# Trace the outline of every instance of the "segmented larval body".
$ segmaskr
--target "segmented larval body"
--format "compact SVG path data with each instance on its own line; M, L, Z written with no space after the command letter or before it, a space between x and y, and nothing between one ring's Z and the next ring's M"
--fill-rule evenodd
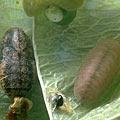
M97 102L100 98L107 90L112 84L115 77L119 71L120 69L120 43L116 40L110 39L106 39L101 41L88 53L88 54L84 61L82 66L78 74L78 78L75 83L74 88L74 94L82 101L88 103L92 103Z

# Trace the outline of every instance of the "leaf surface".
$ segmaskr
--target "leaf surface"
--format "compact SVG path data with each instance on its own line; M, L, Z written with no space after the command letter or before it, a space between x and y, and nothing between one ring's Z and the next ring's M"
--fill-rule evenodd
M51 118L53 120L67 120L104 120L112 117L119 113L120 109L120 98L118 97L110 102L107 102L106 104L97 107L93 109L81 107L79 103L76 100L73 93L73 88L75 80L77 76L78 70L80 68L81 64L89 50L93 48L93 47L97 42L106 38L113 38L120 41L120 0L86 0L83 5L82 8L78 9L76 17L72 23L66 26L57 25L48 20L43 11L42 10L41 15L36 17L34 23L34 43L36 56L37 66L39 71L38 73L42 82L43 82L45 86L49 86L53 87L57 89L61 92L67 97L68 97L71 102L73 106L73 111L72 115L67 115L59 110L56 110L53 114Z

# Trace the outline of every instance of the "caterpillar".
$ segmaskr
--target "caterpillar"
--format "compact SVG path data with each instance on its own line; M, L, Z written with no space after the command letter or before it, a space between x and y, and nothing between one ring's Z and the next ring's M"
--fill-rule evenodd
M76 17L77 9L82 6L82 5L84 1L84 0L62 0L58 1L54 0L47 1L49 0L23 0L23 7L27 15L31 17L32 16L38 16L42 14L44 11L46 18L47 16L48 20L52 22L57 24L58 25L69 25L74 19Z
M21 120L26 120L27 116L27 112L31 109L32 105L32 101L29 100L26 96L31 89L32 88L33 72L33 68L32 63L33 59L32 48L31 42L29 38L24 32L22 29L15 27L17 28L10 28L5 34L2 40L2 57L0 67L0 84L3 90L12 101L14 101L15 102L11 105L10 106L7 114L6 115L7 120L17 120L17 118L18 114L21 118Z
M75 80L74 89L74 95L78 97L81 101L82 102L91 103L95 103L100 100L100 99L107 90L112 84L114 80L115 76L116 76L120 69L120 44L117 40L111 39L104 39L97 43L95 47L91 50L90 51L84 61L78 73L78 76L76 82Z
M25 11L28 16L37 16L42 13L40 12L42 11L48 7L49 6L53 5L59 7L57 8L61 8L64 9L68 11L72 11L76 10L83 4L84 0L73 0L75 1L71 0L58 0L60 1L52 0L47 1L49 0L33 0L35 1L31 0L23 0L23 7Z

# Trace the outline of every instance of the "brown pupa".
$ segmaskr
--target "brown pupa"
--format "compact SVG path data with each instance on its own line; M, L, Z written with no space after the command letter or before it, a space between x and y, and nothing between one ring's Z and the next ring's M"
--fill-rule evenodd
M26 120L27 118L27 112L31 109L32 105L32 101L31 101L28 99L26 97L29 91L30 91L32 87L33 75L33 64L32 66L33 58L33 54L31 42L29 38L22 29L18 28L10 28L5 34L2 40L2 58L0 66L0 84L2 88L7 95L14 103L11 106L10 104L9 110L6 116L7 120L17 120L17 115L21 117L21 120Z
M110 39L107 39L100 41L88 54L83 63L78 74L78 78L75 83L74 88L74 95L78 97L81 101L82 102L90 103L94 103L100 100L101 97L112 84L114 80L115 76L116 76L120 69L120 43L116 40Z

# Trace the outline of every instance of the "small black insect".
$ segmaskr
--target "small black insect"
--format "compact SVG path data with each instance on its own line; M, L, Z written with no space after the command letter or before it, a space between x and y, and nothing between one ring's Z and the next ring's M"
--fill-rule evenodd
M48 103L49 101L49 106L51 109L53 113L55 109L58 108L66 113L71 114L72 112L72 107L71 102L67 99L69 98L67 98L60 92L56 89L51 87L46 87L46 93L47 97L46 98Z
M62 95L57 94L55 99L56 105L56 107L58 107L62 106L64 102L63 97Z

